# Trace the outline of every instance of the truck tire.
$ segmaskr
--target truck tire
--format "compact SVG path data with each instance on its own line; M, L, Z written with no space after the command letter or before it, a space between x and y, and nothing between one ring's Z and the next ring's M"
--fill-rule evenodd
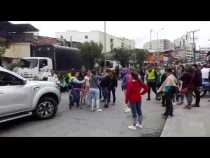
M55 115L57 111L57 104L58 104L54 98L50 97L45 97L41 98L37 105L35 111L34 109L34 114L36 118L41 119L49 119L55 116Z

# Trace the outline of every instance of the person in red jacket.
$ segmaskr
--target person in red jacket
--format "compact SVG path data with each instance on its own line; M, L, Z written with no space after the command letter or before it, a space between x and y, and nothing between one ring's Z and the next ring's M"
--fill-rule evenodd
M131 77L133 78L129 81L128 81L126 93L126 103L129 103L129 107L131 108L133 119L133 125L127 127L134 130L137 128L135 127L142 128L143 128L142 123L142 119L141 102L141 95L142 95L148 92L148 86L142 82L139 78L137 73L135 72L131 72ZM143 88L143 92L142 90Z

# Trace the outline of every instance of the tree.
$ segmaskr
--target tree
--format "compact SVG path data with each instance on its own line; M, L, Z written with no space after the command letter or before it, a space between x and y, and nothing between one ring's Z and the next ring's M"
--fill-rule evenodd
M131 54L135 54L133 56L136 58L134 60L135 64L139 64L140 67L143 65L146 58L146 56L148 52L147 50L143 49L133 49L132 51L131 49Z
M81 45L80 47L82 59L85 67L89 69L92 69L94 66L97 60L100 59L100 58L102 54L102 44L98 44L94 42L86 42L82 44Z
M121 65L128 65L129 64L129 60L130 52L128 49L120 48L115 48L114 50L113 48L112 54L113 52L113 57L114 59L119 61Z

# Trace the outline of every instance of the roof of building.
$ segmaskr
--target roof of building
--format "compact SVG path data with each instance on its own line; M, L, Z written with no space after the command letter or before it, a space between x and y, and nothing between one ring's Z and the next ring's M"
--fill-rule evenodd
M3 21L1 22L0 23L0 31L13 32L38 32L39 30L30 24L13 24L7 21Z

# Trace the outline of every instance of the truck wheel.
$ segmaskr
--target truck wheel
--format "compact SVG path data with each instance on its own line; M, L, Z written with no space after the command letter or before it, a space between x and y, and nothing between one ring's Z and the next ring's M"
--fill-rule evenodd
M57 102L55 101L56 100L50 97L43 97L45 98L41 98L34 112L35 116L39 119L49 119L51 118L56 114L57 110Z

